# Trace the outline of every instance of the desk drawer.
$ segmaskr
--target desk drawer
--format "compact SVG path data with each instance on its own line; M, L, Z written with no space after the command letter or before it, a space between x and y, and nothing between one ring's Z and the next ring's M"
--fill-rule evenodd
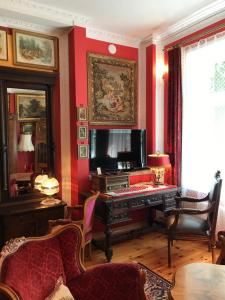
M131 220L131 217L129 212L127 211L122 212L118 213L114 215L113 214L112 221L113 224L120 223L122 222Z

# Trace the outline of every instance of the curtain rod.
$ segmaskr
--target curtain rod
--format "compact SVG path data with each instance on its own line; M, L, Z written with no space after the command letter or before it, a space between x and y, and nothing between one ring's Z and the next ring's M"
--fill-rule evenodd
M196 34L192 37L188 38L181 42L171 46L170 45L167 49L165 46L164 51L169 51L175 48L181 47L186 45L197 40L199 40L205 36L211 33L215 33L220 29L225 29L225 23L221 23L223 24L219 24L219 25L205 31L198 34Z

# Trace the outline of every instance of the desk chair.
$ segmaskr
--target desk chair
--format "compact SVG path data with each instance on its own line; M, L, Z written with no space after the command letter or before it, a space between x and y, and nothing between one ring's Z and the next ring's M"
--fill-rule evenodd
M84 201L84 205L80 205L72 206L67 207L68 211L68 215L66 219L50 220L49 221L49 232L55 231L55 227L58 227L66 224L73 223L78 225L81 227L83 236L82 245L82 261L84 261L85 253L85 249L88 244L89 253L89 257L91 260L91 251L92 231L94 219L95 204L96 200L100 193L98 192L90 196ZM82 216L80 220L73 220L73 215L74 211L76 213L77 210Z
M215 262L214 252L216 241L215 231L216 227L218 211L219 206L222 183L222 179L220 177L220 171L216 171L215 177L212 188L210 192L205 198L201 199L197 199L189 197L175 197L177 208L172 211L174 218L169 218L168 227L168 266L171 267L171 245L173 244L173 240L183 240L198 241L202 240L207 242L208 240L209 248L212 252L212 261ZM195 203L208 202L208 208L203 210L197 209L181 208L180 204L184 201ZM199 216L204 214L208 214L206 219L204 219Z

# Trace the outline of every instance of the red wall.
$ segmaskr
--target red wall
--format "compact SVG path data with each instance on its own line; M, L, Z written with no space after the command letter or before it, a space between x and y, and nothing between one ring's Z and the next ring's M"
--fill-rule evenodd
M147 153L150 154L155 153L156 149L156 122L155 118L156 104L156 53L156 46L152 44L146 48L146 120L147 138L148 142L149 140L147 147Z
M87 62L86 58L88 52L92 52L109 56L108 47L110 43L91 39L86 37L86 29L81 27L74 27L69 35L69 50L70 72L70 84L71 114L71 194L72 204L78 203L78 193L89 189L89 182L88 177L89 173L88 160L77 159L77 143L78 145L77 134L76 108L77 106L88 106L87 83ZM110 55L114 57L129 59L138 62L138 48L131 47L115 44L117 49L116 55ZM137 126L111 126L111 128L137 128ZM108 126L91 126L89 127L108 128ZM84 142L88 144L88 141Z

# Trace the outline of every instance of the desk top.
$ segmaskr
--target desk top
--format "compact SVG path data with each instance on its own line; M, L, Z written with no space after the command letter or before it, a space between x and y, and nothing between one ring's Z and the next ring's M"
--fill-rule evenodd
M206 263L192 263L178 269L175 275L175 285L172 289L170 293L173 300L225 300L225 293L224 289L225 283L225 266Z
M130 186L130 187L119 189L109 192L100 194L100 197L104 199L113 199L127 197L137 197L145 195L149 195L159 193L171 191L176 190L177 192L177 186L173 185L161 185L155 186L150 184L146 184L142 183L143 184L138 184Z

